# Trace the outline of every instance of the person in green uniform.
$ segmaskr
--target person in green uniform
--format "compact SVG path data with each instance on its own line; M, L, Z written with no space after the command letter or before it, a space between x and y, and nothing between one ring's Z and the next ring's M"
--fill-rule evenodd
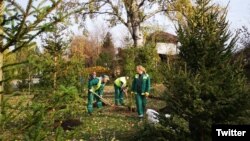
M115 105L124 105L124 101L123 96L124 98L124 92L126 95L127 85L127 80L130 78L128 77L121 77L117 78L114 82L115 96Z
M97 107L100 108L102 107L102 103L101 99L97 96L92 93L94 92L100 96L101 98L103 94L103 92L105 85L109 79L110 78L106 75L101 76L103 77L99 77L93 78L93 79L89 81L88 86L88 100L87 109L89 114L91 114L93 111L93 99L95 99L97 103Z
M136 71L137 71L136 75L134 77L132 84L132 92L135 96L137 111L138 114L141 119L144 116L147 100L146 98L149 96L150 86L150 78L148 74L146 72L145 68L142 66L140 65L136 67Z

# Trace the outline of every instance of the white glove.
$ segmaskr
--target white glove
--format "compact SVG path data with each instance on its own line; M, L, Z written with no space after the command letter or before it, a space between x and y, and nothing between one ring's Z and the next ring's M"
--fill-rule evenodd
M136 95L138 93L134 92L131 92L131 93Z
M94 92L93 89L89 89L89 92L93 93Z

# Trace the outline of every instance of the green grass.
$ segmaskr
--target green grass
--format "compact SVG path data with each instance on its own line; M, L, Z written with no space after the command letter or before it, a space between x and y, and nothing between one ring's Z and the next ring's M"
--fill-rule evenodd
M142 119L142 120L137 117L137 113L129 111L127 107L120 107L116 108L108 106L104 106L103 108L94 108L93 116L88 114L86 108L86 98L79 100L82 102L77 104L79 105L77 109L72 109L72 111L77 111L77 117L81 120L82 124L73 130L67 131L61 131L61 140L74 140L72 139L81 140L92 140L94 141L99 140L101 141L106 140L110 141L111 140L119 140L121 141L132 140L137 132L144 128L144 125L147 119ZM16 118L7 125L5 129L1 131L0 140L24 140L23 136L26 130L19 130L24 127L20 127L27 121L24 121L25 114L20 114L21 116ZM8 96L9 100L8 102L12 105L16 105L20 100L24 101L24 105L30 103L32 96ZM157 110L165 106L165 102L163 101L152 99L148 99L147 108L151 108ZM47 133L47 140L55 140L56 136L56 130L51 133ZM108 100L113 103L114 101L112 94L107 94L103 96L108 98ZM126 97L124 102L128 103L128 99ZM53 121L55 119L45 119Z
M81 119L83 123L82 125L70 133L69 131L68 133L68 137L71 138L78 138L82 137L82 139L87 140L113 140L111 139L123 140L125 141L129 139L133 139L133 136L140 130L144 128L144 124L146 121L146 119L139 119L136 112L133 112L129 111L127 107L120 107L116 108L108 106L99 109L94 107L94 111L92 116L88 115L85 111ZM157 110L165 106L165 104L163 101L159 101L152 99L148 99L148 103L147 107L152 108ZM76 131L80 131L78 133L74 132ZM113 101L110 98L109 101Z

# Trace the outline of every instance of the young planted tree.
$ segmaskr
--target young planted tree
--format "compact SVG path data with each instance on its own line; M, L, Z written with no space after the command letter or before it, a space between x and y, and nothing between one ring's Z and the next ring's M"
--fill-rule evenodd
M108 32L105 38L104 39L101 49L101 54L100 52L99 57L97 61L97 64L105 67L112 68L114 61L113 62L115 55L115 50L114 45L112 41L112 37L110 33Z
M43 46L45 50L45 53L48 53L49 57L50 58L51 58L53 63L51 64L53 69L52 70L53 74L52 79L53 77L53 88L54 92L56 91L57 87L57 82L58 72L63 70L59 70L59 62L62 58L69 44L70 38L69 33L65 32L67 28L66 27L65 25L61 24L57 24L56 26L55 24L53 31L45 35L43 41Z
M71 38L71 33L64 24L57 24L51 32L47 33L42 37L44 52L38 56L34 57L35 62L31 62L39 71L41 75L40 84L39 82L40 87L45 88L50 88L51 85L54 93L55 93L59 85L62 85L68 87L74 86L78 88L80 87L80 82L79 78L83 75L84 71L84 64L85 66L84 57L79 50L74 49L70 46Z

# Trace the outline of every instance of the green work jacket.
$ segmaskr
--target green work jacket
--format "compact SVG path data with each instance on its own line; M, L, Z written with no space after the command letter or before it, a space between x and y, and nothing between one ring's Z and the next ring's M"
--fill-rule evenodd
M147 92L149 93L150 89L150 78L148 74L142 74L142 79L141 84L139 84L140 82L139 78L139 74L136 74L134 77L132 84L132 92L137 93L138 93L138 87L136 86L141 85L141 93L142 95Z

